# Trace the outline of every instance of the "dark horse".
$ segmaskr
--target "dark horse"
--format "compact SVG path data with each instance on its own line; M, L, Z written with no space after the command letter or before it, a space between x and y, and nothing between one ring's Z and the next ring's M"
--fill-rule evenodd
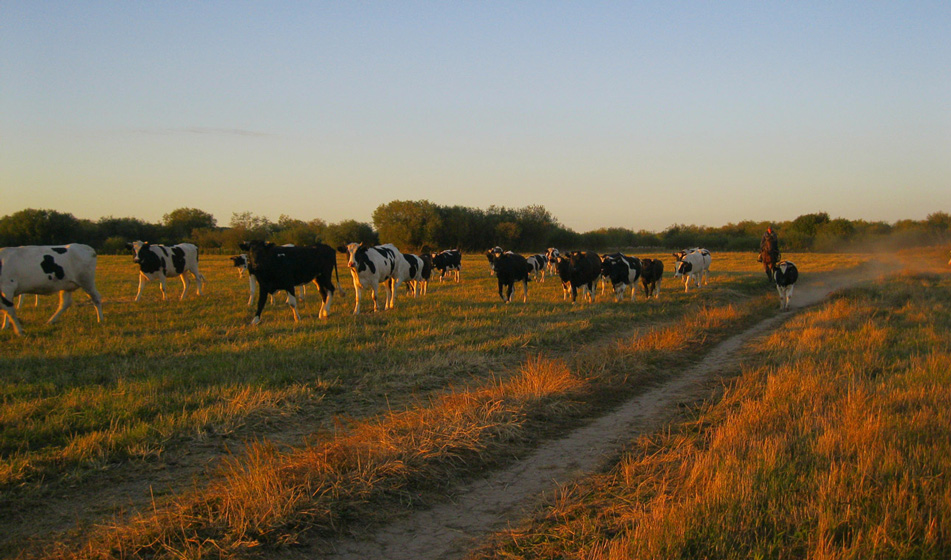
M767 235L763 238L761 246L760 261L763 265L767 276L771 282L774 280L774 267L780 260L780 256L777 242L775 237Z

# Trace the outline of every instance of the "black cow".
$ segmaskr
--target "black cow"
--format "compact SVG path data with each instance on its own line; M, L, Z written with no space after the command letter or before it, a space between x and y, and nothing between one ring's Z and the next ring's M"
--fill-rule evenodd
M659 297L660 287L663 274L663 262L659 259L654 259L646 258L641 260L642 266L642 272L641 279L645 294L648 299L652 296L656 299Z
M260 241L250 241L238 245L248 253L248 272L255 277L259 287L257 310L251 325L259 324L268 296L279 290L285 290L288 295L288 303L292 309L295 321L300 320L296 304L295 287L312 281L318 286L322 301L318 317L323 318L328 317L335 288L332 275L337 273L336 254L333 248L323 244L304 247L277 246L273 243ZM339 275L336 282L339 286Z
M440 272L439 279L441 283L445 275L450 272L454 273L455 281L459 283L461 272L461 261L462 255L460 249L451 249L431 254L432 267Z
M526 260L523 256L510 252L506 252L497 256L492 262L498 282L499 295L503 302L510 303L514 289L514 283L518 281L523 283L524 289L523 302L527 302L528 287L530 268ZM503 294L503 289L507 289L507 292Z
M494 264L496 259L504 253L503 249L499 245L485 252L489 265L490 275L495 273L495 268Z
M572 303L576 302L578 288L584 289L588 301L594 302L594 284L601 275L602 267L601 258L596 252L574 251L567 255L563 255L558 258L557 265L558 272L566 289L570 289Z

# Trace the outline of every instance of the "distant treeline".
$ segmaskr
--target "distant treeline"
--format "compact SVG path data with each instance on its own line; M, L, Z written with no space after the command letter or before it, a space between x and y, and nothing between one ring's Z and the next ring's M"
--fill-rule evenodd
M777 231L783 251L862 251L943 244L951 241L951 214L936 211L922 221L904 220L892 223L832 218L825 212L802 215L791 221L745 221L718 227L674 224L660 233L616 227L578 233L560 224L542 205L514 209L493 206L485 210L458 206L442 206L425 201L392 201L375 209L372 224L350 220L329 224L318 218L305 221L282 215L276 223L250 212L234 213L227 227L219 226L213 215L198 209L181 208L164 215L161 223L149 223L137 218L102 217L97 222L52 210L26 209L0 218L0 246L63 244L73 242L87 243L106 255L124 252L126 243L137 240L169 244L190 241L207 253L237 253L240 241L258 239L305 245L319 241L335 246L349 242L392 243L403 250L459 248L470 253L496 246L523 252L536 252L548 247L604 251L628 248L679 248L701 246L712 250L757 251L762 233L770 224Z

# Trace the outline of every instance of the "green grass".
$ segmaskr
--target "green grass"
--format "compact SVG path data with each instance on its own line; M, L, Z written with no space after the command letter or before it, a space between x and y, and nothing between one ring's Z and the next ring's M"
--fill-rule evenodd
M564 303L559 282L531 283L529 303L501 304L482 257L467 258L463 284L432 283L427 297L416 300L401 293L395 310L352 317L353 290L348 278L340 277L347 297L336 299L330 320L318 321L313 302L302 310L303 321L295 324L283 303L266 308L262 325L250 327L251 312L247 306L247 280L238 280L226 257L204 257L201 268L207 279L205 296L176 300L181 286L170 282L170 301L162 303L155 283L148 285L141 302L133 303L137 274L128 257L99 257L98 286L105 299L105 323L96 325L92 308L80 294L75 305L57 325L42 325L55 306L49 297L35 310L27 305L19 313L28 335L18 339L6 330L0 363L0 513L26 496L42 493L66 477L76 480L101 465L150 460L208 434L234 433L248 439L281 435L271 420L306 418L302 431L332 431L343 417L359 421L426 401L452 388L485 387L519 376L524 364L537 356L570 357L589 345L610 341L616 332L640 328L654 349L674 350L686 338L655 336L655 327L681 323L704 309L717 309L759 300L758 314L773 305L772 293L756 270L752 254L715 255L712 287L699 294L686 294L668 277L660 301L618 304L604 299L593 305ZM865 257L841 256L820 259L804 256L796 261L805 272L857 264ZM588 378L597 366L592 358L573 366L581 378Z
M945 558L951 556L951 404L951 279L947 274L909 273L853 291L797 318L750 350L743 370L720 401L707 403L688 421L664 433L642 436L612 471L571 486L520 528L497 536L496 543L471 557L480 559L555 558L613 559L618 558Z

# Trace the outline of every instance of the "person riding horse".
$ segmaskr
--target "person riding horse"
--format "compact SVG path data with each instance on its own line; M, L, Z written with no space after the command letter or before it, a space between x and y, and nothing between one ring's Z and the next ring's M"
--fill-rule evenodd
M763 263L766 275L772 282L773 278L773 266L780 261L780 254L777 236L770 225L761 238L760 253L758 261Z

